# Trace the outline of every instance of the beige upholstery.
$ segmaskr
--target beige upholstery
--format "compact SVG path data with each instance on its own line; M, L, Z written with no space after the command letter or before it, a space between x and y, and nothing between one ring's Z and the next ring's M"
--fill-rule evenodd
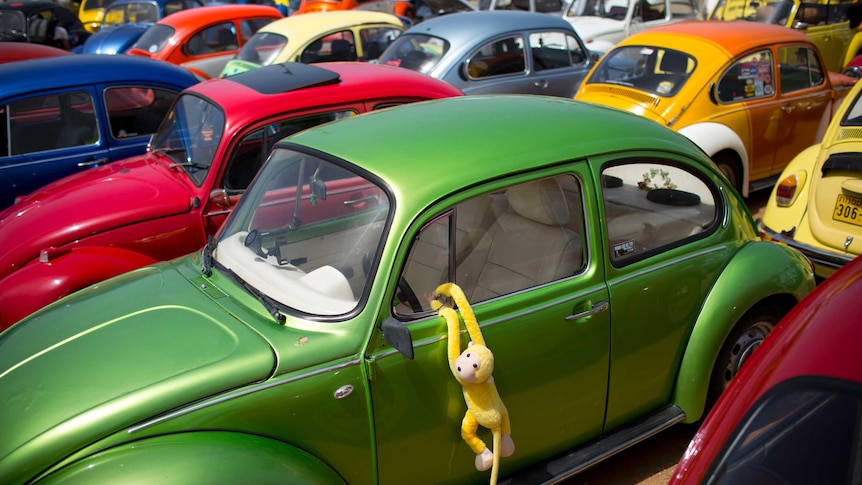
M551 178L511 187L505 194L509 206L498 217L473 250L457 268L456 282L462 287L470 300L476 302L539 285L574 274L581 267L582 255L581 237L568 226L572 216L565 194L557 181Z

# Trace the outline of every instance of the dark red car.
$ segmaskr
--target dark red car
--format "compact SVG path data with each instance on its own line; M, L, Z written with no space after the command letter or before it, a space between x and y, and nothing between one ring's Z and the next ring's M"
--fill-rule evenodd
M862 312L862 260L858 257L828 278L786 315L744 365L695 434L670 480L671 485L694 484L856 484L862 480L862 357L859 350L862 334L859 316Z
M228 78L210 80L184 90L175 101L144 155L110 163L60 180L34 192L0 214L0 330L58 298L102 280L159 261L175 258L200 249L222 224L266 158L272 145L283 137L312 126L382 108L463 94L448 83L409 70L367 63L328 63L325 67L290 63L268 66ZM347 186L343 194L330 191L329 197L357 197ZM383 133L368 143L382 143L394 133ZM410 136L406 126L403 136Z

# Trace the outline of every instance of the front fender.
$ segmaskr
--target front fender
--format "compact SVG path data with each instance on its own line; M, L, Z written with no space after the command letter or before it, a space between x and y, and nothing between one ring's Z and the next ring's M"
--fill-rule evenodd
M678 130L679 133L685 136L703 150L708 156L713 157L718 153L724 150L730 150L737 153L742 163L743 177L743 187L747 187L749 182L749 162L746 148L741 138L730 128L723 124L711 122L705 122L686 126Z
M70 483L93 484L120 483L124 484L197 485L237 484L246 483L258 485L273 484L345 484L344 480L322 461L306 452L285 443L260 436L230 432L209 431L171 434L131 442L101 451L55 470L37 480L41 484L66 484Z
M767 299L789 297L796 303L814 288L815 282L810 263L798 252L784 245L761 241L755 241L744 246L731 260L715 283L702 308L696 321L683 356L674 392L674 402L685 412L686 422L691 423L700 419L704 412L713 366L724 342L738 321L757 304ZM761 271L768 266L773 271Z
M117 275L155 263L154 259L136 252L114 247L78 247L69 249L50 249L45 251L46 262L35 260L0 280L0 331L4 330L24 317L57 300L78 290Z

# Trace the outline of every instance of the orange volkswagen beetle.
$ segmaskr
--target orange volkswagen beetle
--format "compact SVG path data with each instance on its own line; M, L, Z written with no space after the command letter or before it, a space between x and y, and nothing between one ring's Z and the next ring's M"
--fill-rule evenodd
M130 48L127 54L148 57L165 61L185 67L202 80L217 77L225 65L257 30L271 22L283 17L276 7L253 4L229 4L197 9L183 10L163 18L145 31L138 41Z
M837 107L855 80L838 73L829 73L815 44L803 33L781 26L739 21L695 21L677 23L641 31L625 39L600 60L582 84L574 98L627 110L654 120L688 137L706 152L744 197L752 191L772 187L783 169L797 153L821 139Z

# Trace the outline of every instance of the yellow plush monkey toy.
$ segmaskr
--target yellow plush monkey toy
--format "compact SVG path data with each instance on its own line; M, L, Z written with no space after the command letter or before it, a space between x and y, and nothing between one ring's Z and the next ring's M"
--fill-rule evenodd
M476 454L475 466L480 472L491 468L491 485L497 482L500 457L510 456L514 451L514 443L511 437L511 428L508 412L497 391L492 375L495 357L487 347L475 316L461 288L453 283L445 283L436 289L431 307L447 320L448 340L448 359L451 370L456 379L463 387L463 394L468 408L461 424L461 436ZM460 351L460 321L457 313L452 306L453 301L462 314L466 329L471 339L464 351ZM487 446L477 435L478 425L491 429L493 438L493 452Z

